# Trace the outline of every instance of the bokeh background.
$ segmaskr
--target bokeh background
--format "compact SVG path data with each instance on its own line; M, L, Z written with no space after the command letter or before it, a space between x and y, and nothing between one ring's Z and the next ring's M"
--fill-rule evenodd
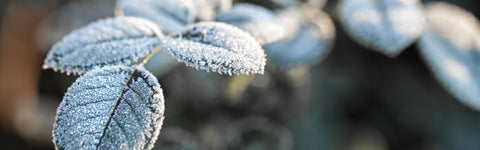
M240 150L410 150L480 150L480 113L461 104L439 84L420 57L414 43L396 58L390 58L359 45L350 38L339 24L336 12L337 0L329 0L323 10L332 17L336 30L336 39L332 51L322 62L311 66L298 66L280 69L267 62L265 75L237 76L221 75L187 67L164 56L158 56L159 60L150 62L154 67L150 70L154 72L163 88L166 102L166 118L155 149L206 149L221 150L225 149ZM53 44L70 31L98 19L114 15L114 0L0 0L0 149L53 149L51 132L56 109L68 87L79 76L70 76L49 70L41 70L44 57ZM480 0L448 0L447 2L454 4L480 17ZM276 0L243 0L238 2L249 2L274 10L280 8Z

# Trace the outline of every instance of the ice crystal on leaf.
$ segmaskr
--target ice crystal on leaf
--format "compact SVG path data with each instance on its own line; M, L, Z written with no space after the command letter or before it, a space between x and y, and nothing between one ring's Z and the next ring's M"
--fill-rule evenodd
M108 18L94 22L73 32L66 36L59 42L55 44L48 54L44 62L44 68L51 68L65 72L69 73L82 74L87 71L95 68L110 65L124 65L131 66L135 65L146 56L151 53L160 42L160 39L156 36L163 36L156 24L145 19L130 17L117 17L115 18Z
M187 25L194 22L196 14L195 8L193 0L161 0L163 1L155 0L119 0L117 4L118 8L120 8L125 16L129 16L142 17L151 20L156 23L157 23L161 30L166 33L176 33L182 30Z
M473 109L480 110L480 81L478 78L480 75L480 71L478 67L480 63L480 22L472 14L462 9L450 4L441 2L427 3L425 11L427 23L425 31L418 42L420 53L438 80L442 83L445 88L462 102Z
M263 74L266 62L265 53L257 41L247 33L233 26L224 23L214 22L201 22L190 26L178 37L174 38L166 37L162 39L162 47L171 53L178 61L186 63L189 66L199 69L232 75L233 74L248 74L250 73Z
M53 132L53 140L57 149L151 149L156 140L163 122L164 108L164 100L161 88L156 78L142 67L133 68L124 66L109 66L102 68L94 69L77 79L68 90L63 99L57 111Z
M417 0L343 0L340 4L340 19L344 28L351 37L360 44L366 47L371 48L389 56L395 56L412 43L419 37L423 30L423 15L421 3Z
M224 22L235 26L242 29L250 34L261 44L265 44L280 40L285 37L284 28L278 22L274 13L267 9L262 7L251 4L235 4L231 10L223 13L218 14L216 17L216 21Z

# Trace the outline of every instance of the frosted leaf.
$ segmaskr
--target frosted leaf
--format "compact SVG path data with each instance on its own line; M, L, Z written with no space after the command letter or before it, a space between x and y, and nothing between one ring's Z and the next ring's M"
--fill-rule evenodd
M418 42L420 53L427 64L428 64L435 76L447 90L463 103L476 110L480 110L480 81L477 76L480 76L480 46L480 23L472 14L458 7L443 2L427 3L425 11L427 23L425 31Z
M223 12L228 10L231 9L232 5L232 0L193 0L195 7L197 11L196 12L197 18L202 21L209 21L214 19L217 12Z
M195 21L196 12L193 0L119 0L117 4L118 8L120 8L125 16L133 16L146 18L156 23L163 32L168 33L176 33L184 29L185 26Z
M164 100L162 90L156 78L142 67L135 69L123 66L109 66L90 71L76 80L68 90L63 99L57 111L53 132L53 140L57 149L151 149L156 140L163 122L164 108Z
M75 31L64 37L61 41L54 45L48 54L44 62L44 68L51 68L65 72L69 73L82 74L87 71L98 67L102 67L108 65L117 65L121 64L129 66L135 65L154 50L156 46L161 43L157 35L162 36L161 32L155 24L145 19L130 17L117 17L115 18L109 18L97 21Z
M247 74L252 73L263 74L266 60L264 51L255 39L245 32L233 26L224 23L212 22L202 22L189 26L187 30L182 33L181 37L175 38L166 37L161 39L163 48L170 52L178 61L186 63L186 65L199 69L232 75L233 74Z
M421 3L417 0L342 0L340 7L340 19L344 28L351 37L360 44L366 47L371 48L384 54L390 56L395 56L412 43L419 37L423 30L423 15Z
M216 17L216 21L224 22L235 26L245 31L253 36L261 45L273 42L281 39L285 37L284 28L278 22L274 13L267 9L262 7L251 4L248 4L235 4L231 10L223 13L218 14Z
M287 67L292 65L305 64L312 64L321 61L331 51L335 37L335 28L333 22L328 15L320 11L311 21L313 21L305 25L302 25L300 30L296 36L290 39L285 39L280 41L265 45L264 48L267 55L270 60L280 67Z

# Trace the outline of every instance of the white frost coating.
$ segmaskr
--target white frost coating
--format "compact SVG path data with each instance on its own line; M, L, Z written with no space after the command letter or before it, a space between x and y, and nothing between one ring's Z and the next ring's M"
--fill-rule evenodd
M264 51L255 39L245 32L233 26L224 23L212 22L202 22L189 26L187 30L182 33L182 37L174 38L162 37L162 47L171 53L178 61L186 63L189 66L199 69L232 75L233 74L251 74L249 73L263 74L266 60Z
M214 19L217 12L223 12L228 10L231 9L232 5L232 0L193 0L196 10L197 15L196 13L198 19L202 21L209 21Z
M176 33L184 29L185 26L195 21L196 12L193 0L119 0L117 4L118 8L122 10L124 15L129 16L133 16L146 18L156 23L164 33Z
M280 25L274 13L267 9L262 7L251 4L245 4L235 4L231 10L217 15L215 20L227 23L235 26L246 31L246 32L250 34L262 45L276 41L280 40L286 36L285 31L282 25Z
M117 65L121 64L131 66L135 65L146 56L153 51L156 46L159 45L160 41L157 36L164 36L155 24L145 19L132 17L117 17L104 19L94 22L72 32L66 36L59 42L55 44L48 54L44 62L44 68L50 68L64 72L78 74L82 74L87 71L98 67L102 67L108 65Z
M295 37L291 39L287 39L265 45L264 48L267 55L269 59L275 64L280 67L286 67L294 65L303 64L309 65L314 63L319 62L331 51L335 37L335 28L333 23L326 13L320 12L317 16L309 26L304 26L302 25L301 29Z
M434 75L445 88L464 104L476 110L480 110L480 81L478 78L480 75L480 48L476 42L480 37L480 27L478 21L473 15L462 9L446 3L438 2L428 3L425 8L426 16L426 30L423 34L418 42L420 53L425 61L431 69Z
M155 142L160 131L164 117L164 100L162 90L156 78L142 67L135 69L129 67L121 66L110 66L90 71L76 80L68 90L63 99L57 111L53 132L53 139L56 149L151 149Z
M384 54L390 56L395 56L412 43L419 37L423 30L423 26L424 18L421 3L417 0L342 0L340 4L339 14L342 25L350 36L357 42L366 47L371 48Z

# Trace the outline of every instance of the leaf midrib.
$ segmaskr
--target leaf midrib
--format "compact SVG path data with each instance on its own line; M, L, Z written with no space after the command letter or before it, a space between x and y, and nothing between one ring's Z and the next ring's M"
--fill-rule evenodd
M137 70L138 69L134 68L133 69L129 75L127 80L125 84L123 85L119 95L115 101L115 104L113 108L110 113L109 117L102 132L100 136L100 138L96 146L96 149L98 150L100 145L102 142L103 136L104 138L109 125L113 118L114 113L121 101L121 99L124 93L125 89L129 83L130 83L132 79L134 74Z

